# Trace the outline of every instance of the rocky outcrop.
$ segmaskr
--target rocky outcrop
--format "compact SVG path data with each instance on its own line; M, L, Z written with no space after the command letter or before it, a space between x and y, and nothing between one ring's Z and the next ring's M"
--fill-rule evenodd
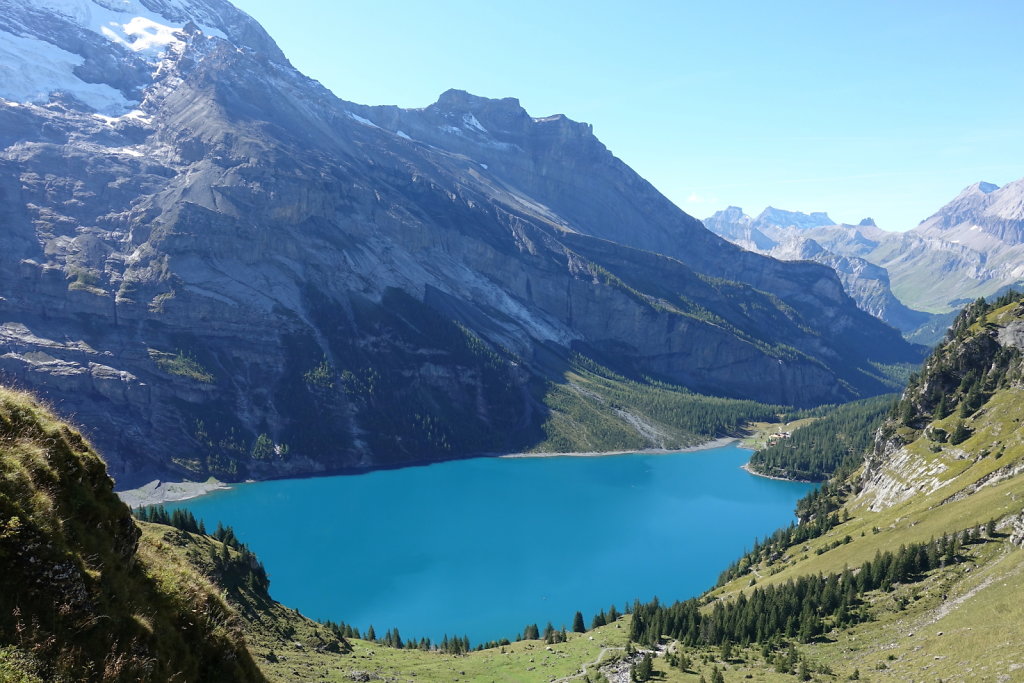
M1013 520L1010 533L1010 542L1018 546L1024 546L1024 512L1023 512Z
M860 476L858 499L876 511L899 504L915 495L927 495L948 486L946 495L935 504L940 505L961 500L982 490L1019 476L1024 470L1024 459L1015 455L1015 439L1005 441L1006 422L1020 419L987 407L1007 392L1019 392L1023 368L1021 336L1023 309L1019 295L1009 295L995 304L975 303L959 314L946 340L926 362L920 375L913 377L892 415L878 432L873 449Z

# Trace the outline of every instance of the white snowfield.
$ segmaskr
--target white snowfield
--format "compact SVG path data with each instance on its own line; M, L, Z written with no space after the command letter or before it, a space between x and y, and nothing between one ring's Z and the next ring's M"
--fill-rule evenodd
M14 35L0 30L0 96L11 101L25 103L46 103L53 92L64 92L72 95L98 112L119 113L129 108L129 102L121 92L105 84L86 83L77 77L73 70L84 62L84 58L39 39Z
M69 51L55 41L59 41L58 34L41 34L23 25L10 27L13 31L0 30L0 97L16 102L41 104L49 101L52 93L63 93L73 96L101 114L119 116L133 109L139 102L130 100L119 90L107 84L87 82L79 77L77 69L84 63L84 57ZM138 0L8 0L8 2L27 2L32 6L58 13L83 29L93 32L126 49L156 68L171 49L180 49L184 44L182 30L185 22L175 22L148 9ZM224 38L223 31L195 22L206 36ZM186 16L192 15L187 4L178 2L172 5ZM0 0L0 12L5 3Z

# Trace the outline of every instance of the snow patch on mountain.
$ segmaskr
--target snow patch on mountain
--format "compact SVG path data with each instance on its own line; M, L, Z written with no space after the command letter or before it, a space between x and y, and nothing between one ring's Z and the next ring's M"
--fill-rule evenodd
M74 97L95 110L121 113L131 105L120 91L108 85L95 83L87 83L76 76L74 70L84 63L84 58L50 43L34 38L20 36L0 30L0 97L18 102L47 103L53 93L64 93Z
M66 17L83 28L90 30L147 57L147 61L155 64L171 45L183 42L180 33L185 25L150 10L139 0L38 0L39 4ZM206 36L226 37L220 30L203 25L198 26ZM188 10L178 3L178 10Z
M183 42L179 35L180 30L159 23L144 17L135 17L123 25L111 21L109 26L100 27L102 34L136 52L145 52L164 51L170 44ZM114 31L111 27L119 28L125 37Z
M484 128L472 113L463 114L463 121L466 126L485 134L488 132L486 128Z
M101 114L93 114L93 116L107 124L112 126L124 121L137 121L143 124L148 125L152 124L152 118L140 109L133 109L125 114L118 116L109 116Z
M350 118L359 123L366 126L376 128L380 128L376 124L369 120L350 111L345 111L346 115Z
M46 104L57 94L71 96L88 107L105 115L120 116L139 102L133 96L159 74L167 59L180 54L187 40L185 29L197 27L208 38L225 38L224 32L200 22L209 15L200 5L185 7L167 0L151 0L145 5L139 0L34 0L27 4L20 0L0 0L0 97L25 103ZM175 14L180 21L169 19L160 12ZM144 65L153 67L148 76Z

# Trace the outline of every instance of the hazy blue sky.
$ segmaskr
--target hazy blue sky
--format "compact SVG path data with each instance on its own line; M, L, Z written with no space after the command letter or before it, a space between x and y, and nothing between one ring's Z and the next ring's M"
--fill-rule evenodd
M872 215L881 227L899 231L913 226L978 179L1001 184L1024 176L1024 1L1006 0L985 3L932 1L699 2L615 2L563 0L443 0L398 2L391 0L233 0L262 23L300 70L322 82L341 98L362 103L423 107L452 86L489 97L517 97L533 117L559 113L593 124L596 135L616 154L683 208L700 219L731 203L754 215L768 205L800 211L826 211L837 221L853 222Z

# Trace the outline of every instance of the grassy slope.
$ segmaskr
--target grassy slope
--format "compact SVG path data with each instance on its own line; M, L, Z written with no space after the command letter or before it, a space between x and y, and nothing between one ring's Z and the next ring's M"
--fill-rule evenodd
M781 560L755 567L754 575L760 585L782 582L801 575L840 572L847 566L855 568L882 552L979 525L992 518L1001 519L1003 532L996 538L969 547L970 561L931 572L924 581L873 595L873 613L878 620L829 634L829 641L800 647L810 659L828 663L842 677L859 668L862 679L910 680L922 676L954 680L989 678L1012 671L1010 680L1024 679L1024 606L1014 598L1024 590L1024 550L1008 543L1006 531L1011 520L1020 514L1024 499L1024 430L1020 430L1024 388L1012 387L997 392L968 422L974 434L959 446L934 443L922 432L903 432L911 441L903 448L903 464L883 467L890 480L924 488L895 506L879 507L875 491L869 489L846 504L851 518L819 538L789 549ZM970 330L978 334L986 323L1005 324L1015 318L1007 314L1016 304L993 312ZM750 576L743 576L715 591L715 596L728 598L747 588ZM819 554L815 551L849 535L853 541ZM958 417L954 414L934 423L950 430ZM1000 481L996 475L1014 473ZM901 609L899 598L909 601Z
M345 654L326 654L313 652L307 647L289 647L274 651L280 662L274 664L260 662L270 680L285 682L306 680L345 681L358 680L361 672L387 680L447 683L453 681L514 681L526 683L539 683L574 675L586 664L598 661L603 663L622 656L629 630L628 617L623 617L616 623L601 627L585 634L569 634L568 642L548 645L542 640L519 641L507 646L457 656L416 650L398 650L355 638L351 642L354 650ZM265 645L259 637L252 639L254 650L261 653Z
M169 527L137 524L115 493L103 462L83 438L28 395L0 388L0 681L79 680L102 681L265 681L249 652L243 631L256 631L265 620L294 631L310 623L276 605L263 593L239 587L238 553L207 537L194 537Z

